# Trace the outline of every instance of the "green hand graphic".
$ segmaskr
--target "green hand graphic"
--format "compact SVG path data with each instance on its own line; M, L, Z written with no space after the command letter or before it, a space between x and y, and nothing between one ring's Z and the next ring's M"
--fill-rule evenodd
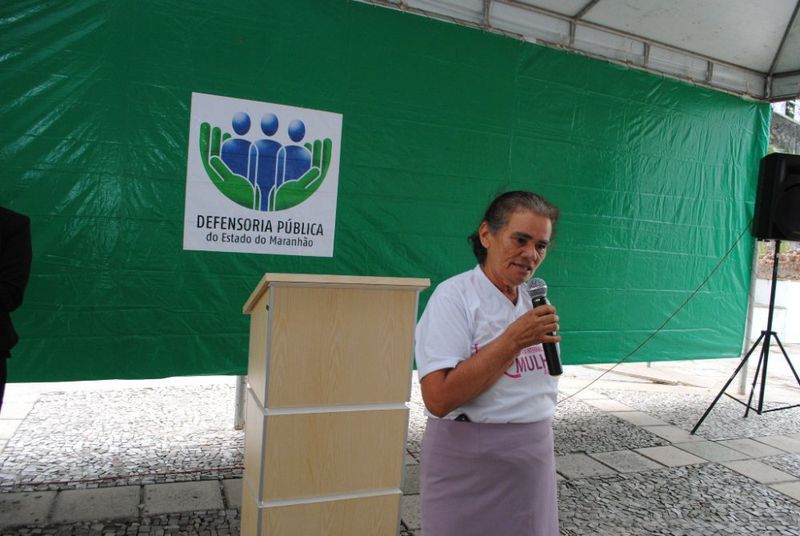
M220 158L221 143L231 136L227 133L223 134L218 127L211 128L208 122L201 123L199 144L202 161L208 176L221 193L234 202L249 209L253 209L259 207L259 198L258 193L247 179L231 171Z
M300 204L313 194L319 187L326 177L330 165L332 149L332 140L327 138L323 140L314 140L313 145L309 143L304 145L312 154L312 167L298 179L285 182L273 195L269 203L270 210L283 210Z

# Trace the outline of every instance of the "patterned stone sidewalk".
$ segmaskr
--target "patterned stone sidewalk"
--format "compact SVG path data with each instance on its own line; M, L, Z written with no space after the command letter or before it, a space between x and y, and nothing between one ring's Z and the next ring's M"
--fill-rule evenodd
M13 405L0 416L0 441L7 441L0 457L0 534L159 534L238 534L241 495L242 433L232 430L233 382L221 384L42 394L27 412ZM612 389L605 384L560 403L555 425L562 535L800 534L800 422L797 409L742 419L739 404L722 400L695 437L687 433L709 402L708 393L671 388L658 392L638 390L636 385L625 384L626 389ZM419 536L419 451L425 420L417 381L412 396L400 535Z

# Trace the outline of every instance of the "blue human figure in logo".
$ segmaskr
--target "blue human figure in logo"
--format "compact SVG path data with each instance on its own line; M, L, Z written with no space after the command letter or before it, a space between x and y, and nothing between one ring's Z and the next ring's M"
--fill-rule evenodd
M250 151L251 155L251 165L252 171L251 176L255 177L256 186L260 191L260 211L269 211L269 201L272 191L276 187L277 165L278 153L282 146L279 142L266 138L255 141ZM266 113L261 120L261 130L267 136L272 136L277 132L279 124L277 116L271 113Z
M250 156L251 142L241 138L230 138L223 143L221 149L221 159L232 172L246 178L253 184L254 179L251 175ZM249 115L243 112L237 112L233 117L232 122L232 126L237 135L241 136L245 134L250 130L251 122Z
M300 145L287 145L280 150L278 154L277 179L278 178L276 186L278 187L285 182L299 179L311 168L312 160L311 152L305 147ZM299 120L295 120L290 123L288 129L289 137L293 142L298 143L305 137L305 126L303 122Z

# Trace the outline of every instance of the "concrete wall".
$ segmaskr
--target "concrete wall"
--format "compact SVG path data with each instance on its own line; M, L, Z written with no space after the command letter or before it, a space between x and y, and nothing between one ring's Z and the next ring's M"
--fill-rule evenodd
M781 115L773 112L771 116L770 144L780 149L780 152L785 152L795 154L800 154L800 123L796 122Z
M791 344L800 344L800 281L779 280L776 289L774 314L773 319L773 328L784 345ZM766 329L767 325L771 280L758 279L756 285L755 300L751 333L751 340L755 340L759 335L761 331Z

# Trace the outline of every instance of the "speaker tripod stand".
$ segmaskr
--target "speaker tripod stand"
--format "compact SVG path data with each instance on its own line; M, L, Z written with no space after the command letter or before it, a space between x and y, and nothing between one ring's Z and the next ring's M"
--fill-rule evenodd
M793 366L789 357L777 334L772 328L775 298L777 283L780 241L776 239L773 260L773 267L767 325L766 330L762 331L759 337L744 356L736 369L727 381L703 415L691 431L691 435L695 433L712 410L723 394L747 407L744 417L748 416L750 410L754 410L759 415L768 412L777 411L800 407L800 404L796 404L767 410L763 410L766 386L770 347L772 338L777 343L800 387L800 377ZM728 394L726 390L744 366L759 344L761 344L761 350L749 396L747 403ZM757 406L753 407L753 400L760 375L760 388Z

